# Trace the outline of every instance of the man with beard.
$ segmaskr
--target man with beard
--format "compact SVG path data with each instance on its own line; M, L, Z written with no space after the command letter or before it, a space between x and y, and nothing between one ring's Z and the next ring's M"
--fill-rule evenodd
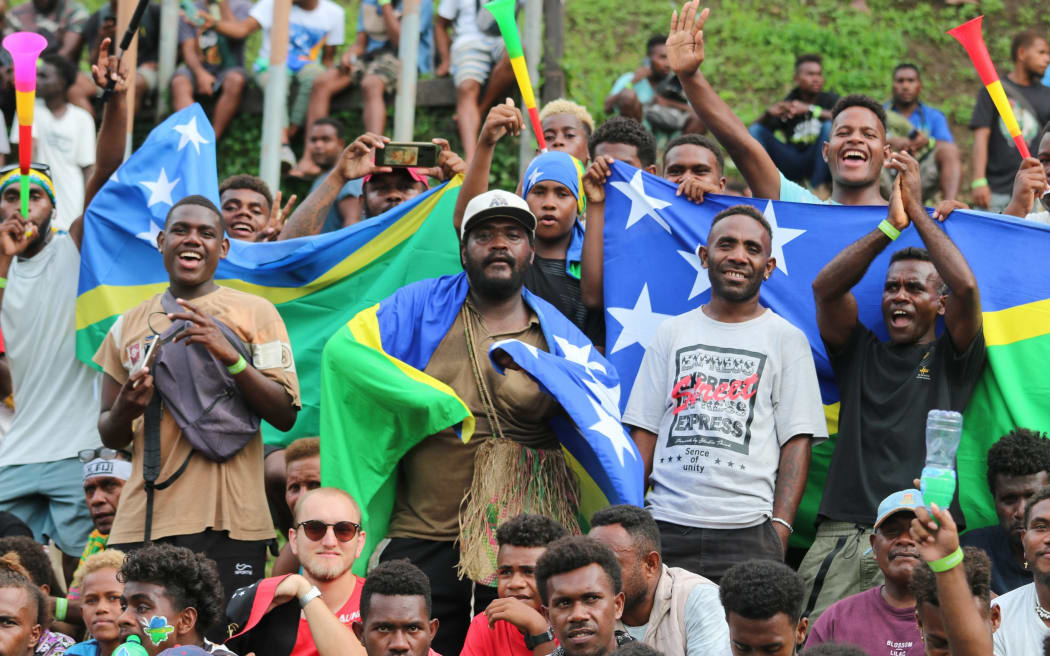
M513 339L538 350L550 352L558 348L555 337L577 344L586 343L583 334L551 305L522 287L526 272L533 261L536 219L525 200L509 191L493 190L475 197L467 207L460 234L460 257L465 273L412 283L354 318L342 337L338 332L324 349L322 391L329 412L322 422L322 454L347 438L341 433L340 405L346 385L354 385L354 398L392 405L391 392L382 381L376 382L371 372L352 373L350 360L362 345L351 333L380 322L391 329L383 335L383 359L399 361L399 368L452 401L448 412L413 406L408 398L395 426L382 434L399 463L384 475L397 480L379 519L372 508L368 519L387 534L371 557L382 562L405 557L427 574L432 585L434 614L442 623L433 649L444 654L460 653L472 614L481 613L496 596L495 550L489 539L491 517L512 516L527 511L549 517L576 532L580 485L567 463L550 421L564 411L527 374L510 367L501 376L490 363L489 347L496 342ZM457 421L445 414L462 417L468 410L475 420L473 435L464 444ZM363 469L348 478L364 476ZM376 494L364 489L355 494Z
M772 230L762 213L748 205L736 205L715 214L706 242L697 252L711 279L711 302L661 324L647 348L623 418L645 461L646 482L653 484L645 502L659 526L664 560L669 566L683 568L717 582L733 564L756 558L782 560L806 481L812 443L828 436L810 347L804 333L759 303L759 289L777 265L771 254Z
M1050 545L1050 488L1044 488L1031 499L1025 513L1025 528L1022 538L1025 557L1029 568L1032 572L1034 581L997 598L991 602L1000 609L1002 624L994 636L994 651L997 656L1014 656L1039 653L1045 638L1050 635Z
M345 492L337 488L324 487L310 491L296 503L295 526L288 534L289 545L301 564L304 591L297 604L274 604L274 597L281 586L288 587L284 576L266 579L235 592L227 610L230 620L245 627L230 639L227 645L239 653L262 653L284 656L318 656L319 650L313 634L319 619L321 631L331 632L329 614L333 614L345 628L341 633L347 654L362 656L363 649L352 636L350 625L360 619L360 599L364 580L355 576L351 569L365 542L365 535L361 527L361 512L356 502ZM304 606L318 595L331 613L317 614L312 624L309 617L300 617L298 606ZM253 610L267 613L260 617Z
M592 516L589 536L607 545L617 557L623 574L624 609L621 621L624 629L636 639L649 644L664 654L681 654L685 656L729 655L729 636L717 586L700 576L679 568L669 568L661 562L659 527L647 511L636 506L616 505L598 511Z
M551 656L606 656L613 653L620 645L635 641L630 634L615 628L624 610L624 597L621 567L609 547L590 537L575 536L563 538L552 543L537 563L536 580L545 615L559 644Z
M887 219L837 255L819 273L812 284L820 333L826 348L840 396L839 432L819 510L817 535L799 570L809 587L806 612L813 621L832 602L881 584L883 576L872 560L862 557L863 545L869 541L879 502L893 491L909 487L926 460L925 424L928 412L934 408L963 412L986 360L979 293L975 277L957 247L922 207L918 162L907 153L893 153L888 165L898 171ZM881 304L882 316L890 341L884 342L858 319L857 301L850 290L860 282L871 263L910 224L914 226L927 249L908 247L893 254L885 278ZM942 315L946 329L939 337L935 330Z
M991 588L997 594L1003 594L1031 582L1033 574L1027 569L1022 542L1024 516L1030 499L1050 483L1050 441L1045 434L1019 427L999 439L989 450L987 456L987 478L999 523L969 531L960 538L962 545L982 548L991 558Z
M827 643L844 643L860 646L868 653L893 653L902 656L923 656L925 649L915 621L916 601L910 586L913 571L920 562L916 543L909 532L916 508L922 505L922 496L918 490L910 489L893 493L880 503L879 513L870 542L872 554L885 578L885 584L851 596L832 604L811 627L806 647Z
M79 451L100 445L96 423L98 411L97 374L87 365L75 358L75 312L84 217L77 218L65 233L51 229L56 216L56 192L47 166L33 164L29 172L29 217L20 214L19 171L17 164L0 173L0 320L13 386L15 413L0 454L0 510L11 512L30 525L37 540L53 539L64 556L64 568L70 574L92 528L81 485L83 464L76 458ZM109 40L105 40L93 72L99 88L118 78L115 94L106 105L97 142L96 167L86 185L83 201L85 207L122 162L126 137L126 78L117 74L117 57L107 58Z
M280 240L318 234L323 231L330 209L342 196L347 185L361 180L361 205L357 221L375 217L425 192L429 187L427 176L446 181L466 170L463 161L450 147L447 140L438 138L431 140L440 148L436 166L428 169L407 167L375 166L375 150L384 148L391 139L372 133L364 133L344 149L329 173L319 178L310 193L286 222L279 236Z

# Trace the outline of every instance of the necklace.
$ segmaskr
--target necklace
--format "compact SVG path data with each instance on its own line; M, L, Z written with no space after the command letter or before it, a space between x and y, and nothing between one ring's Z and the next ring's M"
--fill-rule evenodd
M1042 620L1046 621L1050 621L1050 612L1041 606L1041 604L1037 602L1035 609L1036 613Z

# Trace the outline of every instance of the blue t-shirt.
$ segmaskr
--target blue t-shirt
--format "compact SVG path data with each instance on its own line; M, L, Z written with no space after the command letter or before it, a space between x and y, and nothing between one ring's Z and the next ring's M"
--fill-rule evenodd
M72 656L100 656L100 647L98 641L94 639L90 639L83 642L77 643L66 649L65 654Z
M655 93L648 78L644 78L638 82L634 83L632 87L636 94L640 103L644 105L649 103L653 100ZM629 85L634 76L635 72L628 72L620 76L614 83L609 95L613 95L617 94Z
M925 133L937 141L950 143L955 142L945 115L939 110L920 102L917 107L908 118L912 125L919 130ZM887 103L884 108L892 110L892 103Z
M1050 86L1050 67L1048 67L1046 71L1042 80L1042 83L1047 86Z
M338 208L338 202L349 196L360 197L363 191L363 184L362 179L356 179L346 182L339 192L335 201L332 205L321 231L322 233L334 231L344 227L344 223ZM329 172L325 172L315 180L310 189L311 192L319 186L327 176Z
M780 201L801 203L820 204L838 204L830 199L823 200L802 186L794 182L789 180L780 172Z

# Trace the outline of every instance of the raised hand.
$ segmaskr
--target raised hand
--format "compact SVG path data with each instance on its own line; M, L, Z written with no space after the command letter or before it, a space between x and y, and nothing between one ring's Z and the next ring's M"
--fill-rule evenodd
M1037 159L1030 157L1023 160L1014 181L1010 206L1011 212L1005 212L1018 216L1024 216L1031 212L1035 204L1048 189L1047 179L1041 163Z
M524 121L520 110L515 107L514 101L508 97L505 103L496 105L489 111L480 133L479 142L487 146L492 147L506 134L518 135L524 126Z
M666 47L672 70L681 77L690 77L695 74L705 57L702 29L709 15L709 9L705 8L697 15L700 0L691 0L684 4L680 12L674 11L671 18L669 34L666 43Z
M369 132L360 136L344 149L336 166L346 180L351 180L361 178L367 175L392 172L392 168L387 166L377 167L374 163L374 154L376 149L384 148L390 140L386 137Z
M604 185L611 172L611 166L614 160L611 156L605 155L596 157L588 167L583 179L584 192L588 203L602 203L605 199L605 194Z
M918 162L913 156L906 152L891 152L885 166L898 172L897 178L902 179L900 187L900 197L905 209L913 209L917 206L922 208L921 181Z
M297 199L297 195L293 194L283 208L281 207L282 197L282 192L278 190L273 201L270 215L266 225L263 229L257 232L254 237L254 241L258 242L265 241L276 241L287 220Z
M111 38L106 38L101 43L98 50L98 57L96 63L91 66L94 82L100 89L105 89L110 79L115 80L114 92L119 93L125 92L128 86L127 71L126 66L119 60L115 54L110 55L109 50L111 42Z
M443 181L448 180L460 173L465 173L466 169L466 165L462 158L456 153L452 151L448 141L442 138L434 138L431 142L439 146L439 152L437 160L437 166L431 168L426 171L429 176Z
M900 231L902 231L910 224L910 219L905 209L902 196L902 176L898 175L894 180L893 185L893 189L889 202L889 211L887 219L892 225Z

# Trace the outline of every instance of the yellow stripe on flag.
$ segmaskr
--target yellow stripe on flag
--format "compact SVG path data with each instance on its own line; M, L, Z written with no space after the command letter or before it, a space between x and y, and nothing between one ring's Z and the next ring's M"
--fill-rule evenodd
M398 359L391 356L383 349L377 314L379 303L359 312L355 317L348 322L347 326L355 340L360 344L373 349L383 355L405 375L417 383L431 387L453 398L461 404L465 411L466 418L462 421L461 438L464 443L470 440L475 428L475 420L469 408L455 392L451 387Z
M1045 299L993 312L984 313L983 329L987 346L1002 346L1025 340L1050 334L1050 299Z
M840 403L838 402L824 406L826 420L828 432L829 435L835 435L838 431L839 414L840 410Z

